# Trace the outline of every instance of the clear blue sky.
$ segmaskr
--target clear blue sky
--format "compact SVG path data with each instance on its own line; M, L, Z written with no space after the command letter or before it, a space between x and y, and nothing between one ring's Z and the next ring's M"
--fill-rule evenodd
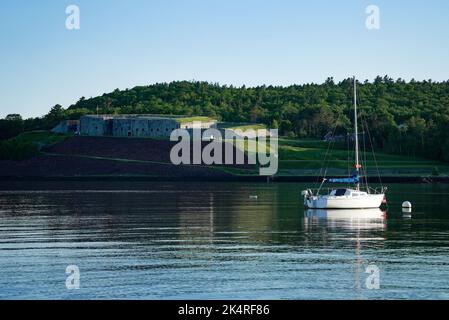
M226 84L254 86L262 84L287 85L295 83L322 82L330 75L339 80L355 74L361 80L387 74L394 78L448 80L449 76L449 0L424 1L378 0L316 0L312 1L288 0L61 0L0 0L0 118L10 113L19 113L26 117L43 115L54 105L58 103L66 107L75 102L83 95L87 98L120 88L177 80L201 80ZM65 8L72 3L78 5L81 12L81 29L73 31L65 29ZM369 31L365 26L365 7L374 3L380 8L381 30Z

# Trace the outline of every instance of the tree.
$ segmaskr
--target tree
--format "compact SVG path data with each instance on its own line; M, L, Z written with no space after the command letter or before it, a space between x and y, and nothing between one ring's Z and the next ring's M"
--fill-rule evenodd
M44 117L45 129L50 129L57 125L62 120L66 119L66 114L64 108L60 105L58 104L51 108L50 112Z
M0 140L8 139L12 137L16 136L24 131L24 122L19 114L8 114L4 119L0 120Z
M23 120L21 115L19 114L8 114L5 118L5 120L14 121L21 121Z
M292 124L290 120L282 120L279 127L281 134L287 135L288 134L292 131Z

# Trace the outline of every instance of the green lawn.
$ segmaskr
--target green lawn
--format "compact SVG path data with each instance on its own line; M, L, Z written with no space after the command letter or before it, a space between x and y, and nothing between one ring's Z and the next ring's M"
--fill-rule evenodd
M250 124L248 125L232 125L227 127L225 126L226 129L235 130L240 130L244 131L249 130L259 130L266 129L266 126L263 124Z
M57 143L66 139L69 135L53 133L49 131L31 131L29 132L25 132L21 134L16 137L10 139L10 141L14 141L18 143L18 144L23 143L33 143L37 145L39 149L46 146Z
M328 143L320 140L308 140L286 139L284 138L279 140L279 174L287 174L285 175L306 173L311 174L315 171L319 171L321 167L327 167L330 174L344 174L352 170L354 162L354 153L351 149L348 153L347 147L341 145L334 147L332 151L327 152L328 148ZM360 157L369 175L377 175L376 160L381 175L431 175L435 167L443 175L449 175L449 164L432 160L420 158L412 158L376 152L374 157L371 151L366 153L361 152Z
M0 160L23 160L28 159L35 156L39 154L40 150L44 147L63 140L68 136L65 135L57 134L46 131L35 131L23 133L13 138L6 140L0 141Z
M195 117L187 117L175 118L175 120L179 123L190 123L195 121L204 122L208 122L216 120L214 119L209 117L203 116L197 116Z
M321 168L328 168L327 174L332 175L345 175L350 174L354 165L354 150L348 150L347 145L336 145L333 149L328 152L328 143L320 140L304 139L294 139L280 138L278 149L279 168L278 175L296 175L300 176L309 175L316 175L320 173ZM431 175L436 167L440 175L449 175L449 164L432 160L420 158L412 158L388 154L380 152L375 152L375 160L371 151L365 153L361 151L360 156L368 175L377 176L377 167L381 175L398 176L396 175L411 176L427 176ZM247 143L245 143L243 149L247 153L253 153L257 151L253 148L249 148Z

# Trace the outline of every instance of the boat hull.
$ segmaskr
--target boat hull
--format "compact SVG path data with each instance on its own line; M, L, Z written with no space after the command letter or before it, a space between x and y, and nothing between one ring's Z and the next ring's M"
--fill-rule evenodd
M382 204L385 194L368 194L366 195L357 197L341 196L330 196L326 195L322 196L312 196L304 198L304 204L307 208L314 209L362 209L379 208Z

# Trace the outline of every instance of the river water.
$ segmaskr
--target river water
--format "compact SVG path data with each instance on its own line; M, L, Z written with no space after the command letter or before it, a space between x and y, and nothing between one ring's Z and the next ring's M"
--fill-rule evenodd
M298 183L217 183L103 182L1 182L0 187L0 299L449 299L449 185L415 185L389 184L387 211L304 211L299 192L309 186ZM72 289L76 281L67 283L66 267L73 264L79 269L79 289ZM412 216L401 213L401 202L410 200L414 206Z

